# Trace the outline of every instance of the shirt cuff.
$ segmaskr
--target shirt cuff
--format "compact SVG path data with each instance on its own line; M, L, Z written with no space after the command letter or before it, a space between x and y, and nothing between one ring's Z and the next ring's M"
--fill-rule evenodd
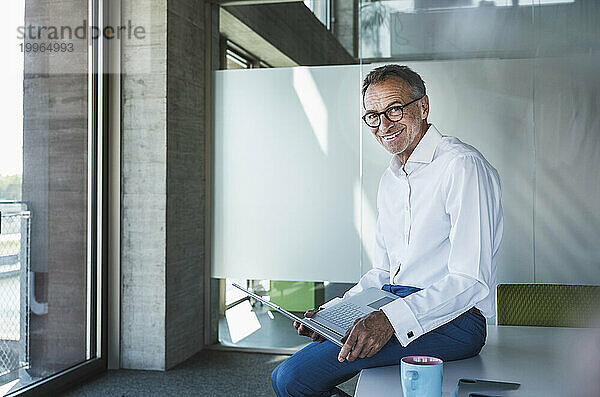
M339 297L336 297L325 303L320 306L320 309L324 309L331 306L336 304L337 303L343 299Z
M394 329L396 337L402 346L405 347L424 333L424 331L406 302L401 297L382 307L379 309L384 312Z

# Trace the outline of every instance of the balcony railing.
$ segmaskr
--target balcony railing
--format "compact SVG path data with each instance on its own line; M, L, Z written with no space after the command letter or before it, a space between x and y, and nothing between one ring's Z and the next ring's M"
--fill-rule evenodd
M29 366L29 314L30 310L29 299L29 276L30 214L25 203L9 201L0 201L0 384L4 383L14 377L18 377L18 370Z

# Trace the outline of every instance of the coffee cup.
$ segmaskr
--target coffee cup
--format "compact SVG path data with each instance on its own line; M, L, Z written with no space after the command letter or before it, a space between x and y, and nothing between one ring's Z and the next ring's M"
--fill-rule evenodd
M402 388L404 397L440 397L442 393L443 361L439 358L427 356L406 356L401 359L400 369Z

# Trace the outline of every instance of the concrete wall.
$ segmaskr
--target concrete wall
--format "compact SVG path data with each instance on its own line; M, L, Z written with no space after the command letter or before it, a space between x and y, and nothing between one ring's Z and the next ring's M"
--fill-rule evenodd
M122 42L122 183L121 276L122 280L121 301L121 367L129 368L164 369L165 346L166 214L166 25L166 1L148 1L123 1L122 20L132 19L136 24L144 25L148 33L147 39L140 42L126 41Z
M205 5L203 1L182 0L169 1L167 15L167 152L166 281L166 367L171 368L202 348L204 333L203 313L204 253L205 220L206 216L205 177L205 87L207 83L205 77L205 35L210 34L210 27L205 24Z
M204 65L205 53L204 2L185 0L139 1L125 0L122 20L131 20L146 27L147 39L123 45L122 176L122 219L121 270L122 274L121 349L121 365L125 368L164 370L176 365L201 349L203 340L204 212L204 139Z

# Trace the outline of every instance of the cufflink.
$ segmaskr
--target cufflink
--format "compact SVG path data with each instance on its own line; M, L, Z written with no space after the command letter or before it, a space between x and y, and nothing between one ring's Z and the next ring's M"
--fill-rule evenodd
M414 335L413 331L409 331L407 334L407 336L408 338L412 338Z

